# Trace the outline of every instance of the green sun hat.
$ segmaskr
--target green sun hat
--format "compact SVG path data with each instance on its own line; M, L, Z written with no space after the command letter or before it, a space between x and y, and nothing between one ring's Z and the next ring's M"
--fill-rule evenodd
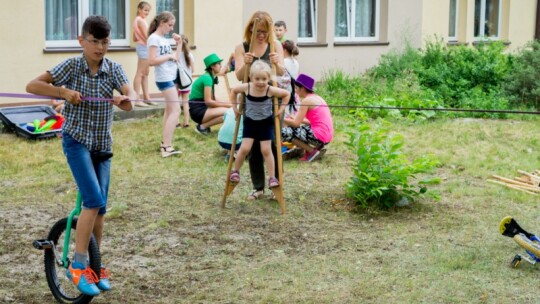
M204 58L204 63L207 69L211 66L216 63L222 62L223 60L224 59L220 59L215 53L213 53Z

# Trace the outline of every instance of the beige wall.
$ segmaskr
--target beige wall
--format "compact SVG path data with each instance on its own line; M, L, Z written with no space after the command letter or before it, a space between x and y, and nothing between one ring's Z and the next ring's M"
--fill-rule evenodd
M505 0L509 2L508 31L508 39L511 43L510 48L512 50L516 50L520 48L528 42L533 40L535 32L535 25L537 4L537 0L521 0L517 1L513 0Z
M535 30L536 9L536 5L537 0L522 0L518 1L502 0L501 5L501 11L500 40L510 43L509 50L515 50L521 47L533 39ZM449 9L449 0L432 0L423 2L423 17L422 30L423 40L434 36L435 34L447 41L448 37ZM458 41L462 43L470 44L475 41L474 36L474 1L459 0L458 31Z
M318 42L327 43L327 46L313 47L300 47L300 54L299 58L301 71L309 74L319 79L326 73L332 70L340 69L349 74L358 74L377 64L381 55L394 48L401 49L407 41L416 46L421 42L420 35L422 15L422 0L381 0L381 18L383 22L380 28L380 40L389 44L360 44L348 46L340 46L334 45L335 1L328 0L325 7L320 9L319 13L325 12L326 23L323 29L325 39ZM387 20L386 25L383 20Z
M345 46L336 46L333 41L335 0L319 0L318 21L318 44L314 46L300 46L300 70L319 79L328 71L340 69L349 74L357 74L372 66L376 65L381 55L392 49L401 49L406 42L420 48L425 38L436 34L447 39L449 0L381 0L381 27L380 40L389 44L360 44ZM213 52L226 59L236 45L242 41L242 35L245 24L254 11L267 10L275 20L285 20L288 26L287 37L296 41L298 24L297 1L285 0L184 0L184 31L197 49L193 50L197 75L203 71L203 58ZM26 0L24 1L3 1L3 9L10 14L0 19L0 25L4 30L0 31L0 58L2 58L3 72L0 77L0 92L24 92L26 83L41 73L52 67L65 58L80 55L81 49L68 53L45 53L44 0ZM533 38L535 26L536 0L503 0L503 9L501 39L511 41L510 49L517 49ZM472 43L473 39L474 11L474 1L460 0L460 19L458 39L462 42ZM134 50L118 52L108 52L108 57L122 64L131 81L136 70L137 57ZM130 0L130 24L135 16L138 0ZM150 89L152 93L157 93L151 69ZM148 22L155 16L155 0L147 0L153 7ZM235 85L233 74L229 78ZM5 98L0 98L0 103L6 102ZM17 22L24 18L24 23Z

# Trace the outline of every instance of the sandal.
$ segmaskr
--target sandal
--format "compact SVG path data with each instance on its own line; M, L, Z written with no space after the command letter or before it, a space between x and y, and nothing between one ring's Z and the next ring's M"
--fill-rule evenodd
M237 183L241 182L240 181L240 175L238 170L232 170L232 171L229 178L230 182Z
M264 190L252 190L252 192L247 196L247 200L254 201L252 200L257 200L263 197L264 195Z
M181 154L182 152L178 150L176 150L171 146L165 146L161 145L160 150L161 148L161 154L162 158L165 158L174 155Z
M270 177L269 180L269 188L274 188L279 187L280 183L279 185L279 181L278 179L274 177Z

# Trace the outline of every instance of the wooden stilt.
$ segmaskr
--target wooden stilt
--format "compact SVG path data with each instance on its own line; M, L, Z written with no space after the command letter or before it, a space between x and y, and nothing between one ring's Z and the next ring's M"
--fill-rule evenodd
M279 116L275 115L275 141L277 157L277 170L276 175L279 180L279 186L271 189L273 193L281 208L281 213L284 215L286 211L286 206L284 194L284 185L283 166L281 148L281 120ZM273 97L273 104L274 114L277 114L279 110L278 99L277 97ZM270 44L270 52L275 52L274 39L271 39ZM272 64L272 68L273 74L277 78L277 69L275 64ZM274 77L271 84L274 86L278 86Z
M236 149L236 141L238 134L239 129L240 119L236 119L235 129L232 141L231 142L231 149L229 152L229 159L226 176L226 183L221 203L221 207L225 209L226 199L234 189L238 183L230 182L230 176L231 172L234 161L234 152ZM250 43L249 52L252 52L254 42L256 38L257 26L259 19L255 19L252 29L252 34ZM250 66L251 68L251 64L246 64L244 76L244 84L248 81ZM245 95L243 92L239 106L239 112L243 114L244 106ZM229 95L231 94L230 89L227 77L226 79L226 84ZM233 102L237 102L234 99ZM233 97L236 98L236 96Z

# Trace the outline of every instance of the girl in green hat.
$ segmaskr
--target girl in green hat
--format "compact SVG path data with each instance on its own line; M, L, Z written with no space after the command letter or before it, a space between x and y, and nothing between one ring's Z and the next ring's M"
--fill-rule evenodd
M213 53L203 59L206 68L204 74L197 78L193 84L192 87L189 100L189 110L191 119L197 123L195 131L203 135L207 135L210 131L211 126L223 123L223 118L224 114L232 105L227 101L215 101L214 85L217 84L217 76L221 69L221 64L222 60L214 53Z

